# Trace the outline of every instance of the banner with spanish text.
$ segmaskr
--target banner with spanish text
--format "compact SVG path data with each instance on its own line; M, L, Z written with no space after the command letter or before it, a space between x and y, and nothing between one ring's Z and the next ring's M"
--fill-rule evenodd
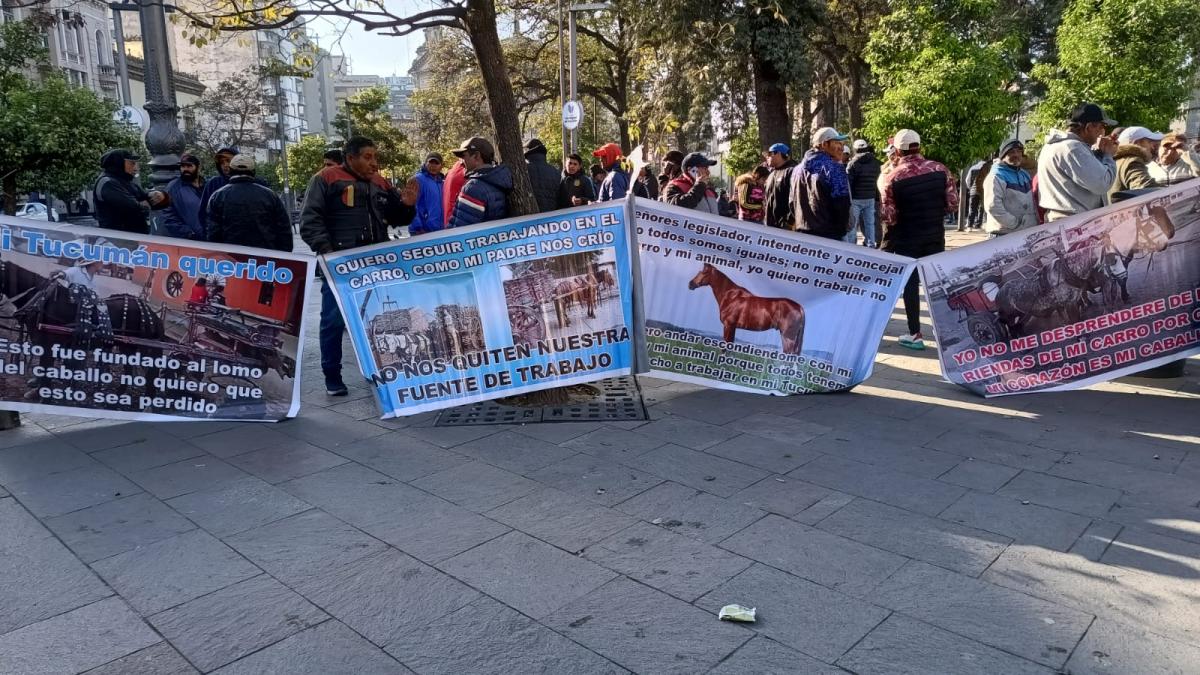
M296 415L300 405L299 366L304 334L304 306L316 264L312 256L139 235L0 216L0 409L134 420L228 420L275 421Z
M372 383L384 418L421 412L634 373L637 354L630 230L626 202L612 202L444 231L324 256L322 264L347 324L363 375Z
M880 339L915 261L864 247L716 216L639 198L633 201L638 239L650 375L728 389L765 394L819 393L846 390L870 376Z
M920 260L921 270L944 373L949 380L985 396L1079 388L1157 366L1200 353L1200 180L1194 180L1100 209Z

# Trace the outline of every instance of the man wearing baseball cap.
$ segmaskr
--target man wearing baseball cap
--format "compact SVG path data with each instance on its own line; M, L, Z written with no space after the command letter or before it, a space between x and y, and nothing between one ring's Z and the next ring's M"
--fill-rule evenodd
M411 236L442 230L445 224L443 213L443 189L444 179L442 154L435 152L431 152L426 155L425 161L415 178L420 187L418 200L416 204L416 214L408 229Z
M180 176L168 183L166 190L170 203L157 218L163 234L173 237L203 241L207 239L207 233L201 219L200 208L205 179L200 175L200 160L195 154L185 153L180 156Z
M944 218L957 210L959 199L951 173L941 163L924 158L921 153L921 140L918 132L903 128L894 137L893 143L900 156L895 168L883 179L881 209L884 228L881 249L901 255L916 258L941 252L945 249ZM913 349L925 349L920 326L919 274L914 270L905 287L903 297L908 333L899 337L899 345Z
M208 239L213 242L233 244L250 247L271 249L290 252L294 248L290 215L279 197L269 187L256 183L256 163L254 157L248 154L239 154L229 162L229 182L213 194L208 203Z
M870 248L876 248L875 224L878 193L877 185L881 172L881 162L876 156L873 148L866 139L857 139L853 145L855 153L847 168L851 194L851 213L850 228L846 239L847 243L857 243L857 229L863 232L863 245Z
M829 239L844 240L848 233L851 201L849 181L842 160L844 142L848 137L829 127L823 127L813 133L810 148L793 171L790 197L797 231Z
M624 199L629 190L630 178L629 174L621 165L622 151L620 146L615 143L606 143L591 154L600 160L600 165L605 172L604 180L597 186L598 202Z
M1157 187L1159 183L1150 175L1149 164L1157 154L1158 146L1163 138L1163 134L1155 133L1144 127L1135 126L1124 129L1118 137L1118 147L1113 156L1116 166L1116 176L1108 194L1111 202L1115 193L1123 191Z
M681 165L682 172L679 176L669 182L665 190L664 201L682 207L719 215L720 211L717 196L708 186L710 167L718 163L699 153L694 151L683 158Z
M1072 111L1066 131L1051 130L1038 157L1038 182L1039 204L1045 211L1048 222L1102 207L1116 175L1116 165L1113 157L1117 143L1106 135L1106 127L1117 125L1116 121L1109 119L1098 105L1084 102Z
M790 199L791 185L791 174L797 163L790 158L790 148L786 143L776 142L767 149L767 162L771 170L764 186L764 221L767 226L788 229L792 229L794 224L794 216Z
M455 203L449 227L461 227L507 217L509 212L509 196L513 189L513 179L510 169L504 165L495 163L495 149L489 140L479 137L473 137L466 140L451 153L463 160L466 181Z

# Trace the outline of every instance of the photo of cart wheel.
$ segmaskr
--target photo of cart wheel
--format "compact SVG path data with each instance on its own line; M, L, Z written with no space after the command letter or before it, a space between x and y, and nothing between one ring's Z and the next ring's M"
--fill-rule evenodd
M6 399L41 404L168 415L260 419L284 417L289 410L295 382L298 326L290 321L302 300L307 267L300 261L275 260L296 283L281 284L253 279L190 274L177 265L182 256L235 264L248 263L251 256L96 236L77 237L67 232L29 228L12 231L13 246L0 255L0 336L10 348L19 347L19 357L10 351L0 389ZM149 264L132 264L128 254L140 247ZM91 253L103 253L110 262L93 261Z
M615 248L597 250L513 263L500 268L510 326L514 344L528 344L545 339L586 333L623 326L624 322L616 271Z

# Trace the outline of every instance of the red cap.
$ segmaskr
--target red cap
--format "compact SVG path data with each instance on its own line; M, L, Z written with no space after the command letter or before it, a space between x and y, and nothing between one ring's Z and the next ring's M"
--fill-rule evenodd
M602 164L606 169L618 160L622 153L620 146L615 143L607 143L593 152L592 155L601 159Z

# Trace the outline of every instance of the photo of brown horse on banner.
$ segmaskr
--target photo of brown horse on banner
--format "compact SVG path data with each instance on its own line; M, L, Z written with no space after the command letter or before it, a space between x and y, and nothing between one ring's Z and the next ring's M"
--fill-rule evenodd
M689 291L705 286L710 287L718 307L720 320L723 327L723 340L728 343L734 343L737 329L754 331L779 330L783 353L797 355L802 354L805 318L804 308L798 303L788 298L770 298L758 297L735 283L723 272L709 263L704 263L702 268L688 284Z

